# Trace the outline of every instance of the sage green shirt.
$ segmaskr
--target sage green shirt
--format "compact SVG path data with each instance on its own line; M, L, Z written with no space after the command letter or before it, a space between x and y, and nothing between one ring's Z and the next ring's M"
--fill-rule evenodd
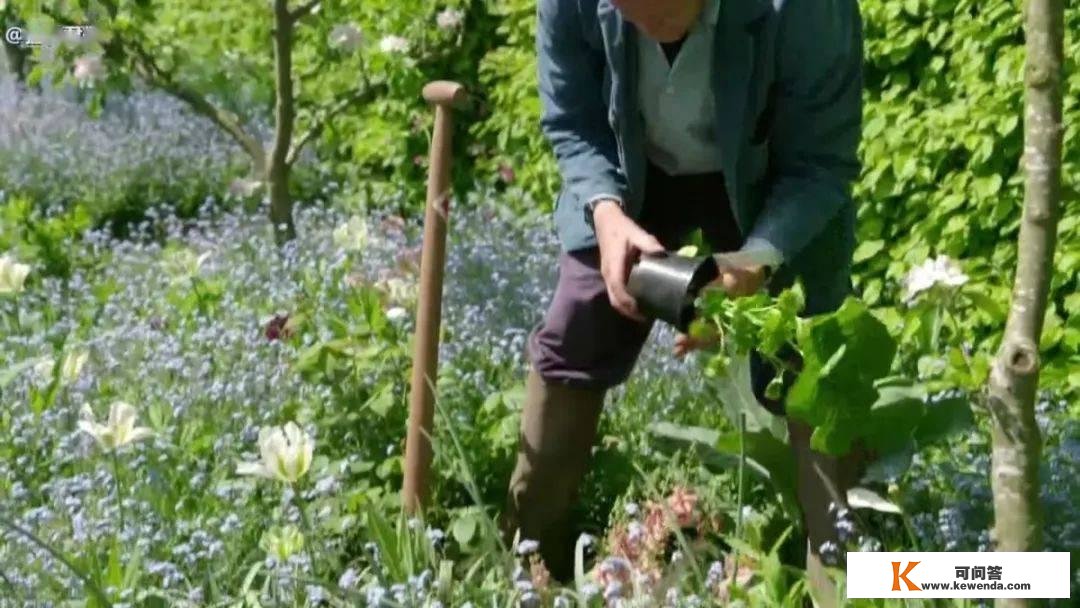
M705 0L701 14L688 33L674 61L670 65L659 43L644 36L638 36L638 98L644 120L646 153L649 160L670 175L716 172L721 170L721 151L718 146L715 102L711 78L721 0Z

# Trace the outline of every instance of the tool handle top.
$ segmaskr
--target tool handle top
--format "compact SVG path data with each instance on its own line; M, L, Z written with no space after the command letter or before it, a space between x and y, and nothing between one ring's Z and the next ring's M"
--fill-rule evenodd
M426 101L433 104L447 106L457 109L462 109L465 105L467 101L467 94L463 85L450 81L439 80L433 81L424 86L422 94Z

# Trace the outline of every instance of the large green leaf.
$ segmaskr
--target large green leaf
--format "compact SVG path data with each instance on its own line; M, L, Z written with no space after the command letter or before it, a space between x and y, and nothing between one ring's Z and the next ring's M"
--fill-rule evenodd
M914 384L909 380L900 378L881 382L877 384L878 398L871 407L869 414L869 422L858 435L863 439L867 447L880 454L892 453L903 449L910 443L913 433L922 420L925 409L926 390L922 385Z
M753 432L764 430L770 433L779 440L786 440L787 436L786 426L781 418L774 415L763 407L754 394L751 379L749 354L736 355L732 353L730 362L721 374L715 377L709 384L710 389L721 403L724 412L733 426L739 426L739 416L746 415L746 430Z
M914 432L914 439L919 446L923 447L970 428L975 424L969 400L961 397L955 397L935 403L928 404L925 408L925 412Z
M861 434L876 435L876 431L866 426L870 419L871 408L878 401L878 391L875 384L888 373L896 352L896 343L884 325L857 299L849 297L837 311L804 322L799 328L798 343L804 357L804 366L786 399L788 414L816 427L810 442L813 448L833 455L849 452L852 441Z

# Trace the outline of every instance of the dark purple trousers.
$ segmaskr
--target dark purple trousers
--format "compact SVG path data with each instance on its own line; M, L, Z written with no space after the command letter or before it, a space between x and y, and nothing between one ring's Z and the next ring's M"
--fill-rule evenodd
M560 253L557 287L544 319L531 334L528 343L529 357L535 369L545 381L585 388L606 389L624 382L631 372L652 327L652 322L638 322L621 315L611 306L601 272L598 248ZM644 209L638 223L670 250L677 248L690 233L700 228L705 240L715 252L737 250L744 242L732 213L721 172L684 176L670 176L650 165L647 176ZM752 374L756 394L766 407L775 413L782 413L781 403L764 401L764 388L775 372L755 355L752 359Z

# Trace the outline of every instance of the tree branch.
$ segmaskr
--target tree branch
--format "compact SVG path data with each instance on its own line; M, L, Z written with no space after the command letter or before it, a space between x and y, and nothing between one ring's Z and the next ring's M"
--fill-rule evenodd
M199 92L178 82L171 73L160 68L152 56L136 44L131 44L132 54L139 72L147 81L184 102L195 112L208 118L237 142L251 157L257 171L261 177L265 170L266 162L266 153L260 141L245 130L240 120L235 114L215 105Z
M321 0L313 0L301 5L294 9L289 13L289 17L292 21L296 21L304 17L309 14L320 4Z
M317 110L313 111L313 115L319 115L318 119L313 122L312 126L295 141L287 157L286 163L290 165L294 164L305 146L319 136L332 119L350 107L356 104L369 102L376 98L381 91L383 87L369 87L356 90L347 96L328 106L321 111Z
M227 134L249 154L261 178L266 166L265 150L259 140L248 133L236 115L215 105L198 92L176 81L173 73L160 67L152 55L146 51L136 39L116 36L101 43L107 57L123 58L125 49L130 50L130 59L136 72L149 84L161 89L184 102L195 112L209 119ZM73 25L73 21L44 7L42 12L58 23ZM102 0L102 4L111 18L115 18L117 11L116 3L109 0Z

